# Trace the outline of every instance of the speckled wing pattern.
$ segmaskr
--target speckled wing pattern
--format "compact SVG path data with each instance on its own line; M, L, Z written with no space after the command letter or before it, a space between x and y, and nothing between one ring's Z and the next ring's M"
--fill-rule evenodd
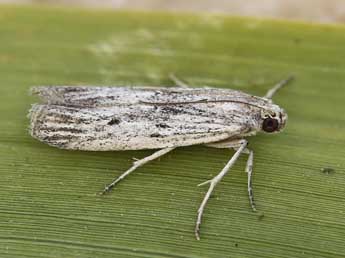
M30 112L31 125L30 132L32 136L50 145L65 149L74 149L96 151L125 150L150 149L183 146L215 142L242 135L249 127L250 119L246 119L251 110L265 105L267 100L237 91L223 89L203 88L171 88L137 87L53 86L49 87L33 87L33 93L39 95L44 104L34 104ZM255 106L247 105L254 102Z

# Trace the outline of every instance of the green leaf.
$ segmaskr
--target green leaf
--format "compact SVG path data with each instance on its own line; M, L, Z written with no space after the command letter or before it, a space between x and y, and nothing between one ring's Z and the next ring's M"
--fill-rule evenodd
M205 257L339 257L344 255L345 237L345 169L344 150L345 130L345 27L206 15L99 11L53 8L0 6L0 115L0 176L0 257L168 257L172 258ZM193 232L197 209L207 188L195 186L219 172L234 151L195 146L178 149L136 171L106 196L97 195L104 186L130 166L132 157L141 158L153 151L103 152L84 152L60 150L34 140L28 134L27 112L36 98L28 95L28 89L35 85L172 85L167 76L172 72L192 85L236 89L261 96L276 82L294 73L296 81L280 91L274 101L287 110L289 117L287 128L283 133L272 135L259 135L249 138L250 146L255 152L254 177L254 192L259 212L254 214L249 207L244 169L246 158L245 154L217 188L205 211L200 241L195 240Z

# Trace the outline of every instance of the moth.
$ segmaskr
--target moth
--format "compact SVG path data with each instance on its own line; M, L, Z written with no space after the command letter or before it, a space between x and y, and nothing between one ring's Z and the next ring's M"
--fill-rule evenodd
M151 155L135 161L129 169L118 177L103 190L102 194L107 192L123 179L139 167L170 152L179 147L201 144L216 148L234 149L235 152L224 168L213 178L199 185L209 184L209 188L203 199L197 212L195 231L196 238L200 240L200 227L205 207L215 187L227 173L242 153L249 154L245 170L248 175L247 183L249 200L252 210L256 212L252 187L253 151L247 148L248 142L245 138L254 135L258 132L274 133L282 131L286 124L288 116L286 112L271 100L275 93L292 79L291 77L278 83L263 97L258 97L235 90L211 88L192 88L174 76L171 76L177 87L107 87L85 86L64 86L34 87L31 91L41 97L43 104L33 104L29 114L30 120L30 134L35 138L54 147L71 150L98 151L117 151L151 149L159 149Z

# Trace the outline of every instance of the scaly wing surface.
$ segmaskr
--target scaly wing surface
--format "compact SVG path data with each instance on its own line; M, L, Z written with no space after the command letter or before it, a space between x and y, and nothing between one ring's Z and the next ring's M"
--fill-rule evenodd
M237 91L212 89L150 88L84 87L40 87L33 89L42 99L45 104L34 104L30 112L31 122L31 135L41 141L60 148L97 151L150 149L194 145L219 141L246 133L248 121L244 119L238 106L231 102L221 102L227 99L235 99L239 102L249 101L254 97Z

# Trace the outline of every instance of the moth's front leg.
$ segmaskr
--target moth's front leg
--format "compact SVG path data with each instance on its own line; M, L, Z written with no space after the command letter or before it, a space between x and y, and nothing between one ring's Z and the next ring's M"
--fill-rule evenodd
M204 185L209 183L210 185L209 189L204 198L198 210L198 216L195 229L195 234L198 241L200 238L199 234L200 230L201 221L204 209L210 196L214 189L216 185L225 175L237 160L241 153L245 153L249 155L247 162L245 171L247 172L248 176L248 181L247 179L248 187L248 192L250 204L253 210L256 211L253 195L252 184L252 179L253 157L253 151L248 149L247 146L248 142L244 139L238 139L234 140L226 141L215 143L206 144L206 146L217 148L232 148L236 150L235 154L234 154L230 160L220 173L212 179L198 185Z
M242 153L244 153L248 154L248 157L245 170L248 176L247 180L248 194L250 205L253 211L256 211L256 208L253 195L252 182L253 162L254 155L253 151L247 148L245 148ZM216 148L232 148L236 150L241 146L241 141L244 141L241 139L235 139L237 140L232 139L232 140L206 144L206 146Z

